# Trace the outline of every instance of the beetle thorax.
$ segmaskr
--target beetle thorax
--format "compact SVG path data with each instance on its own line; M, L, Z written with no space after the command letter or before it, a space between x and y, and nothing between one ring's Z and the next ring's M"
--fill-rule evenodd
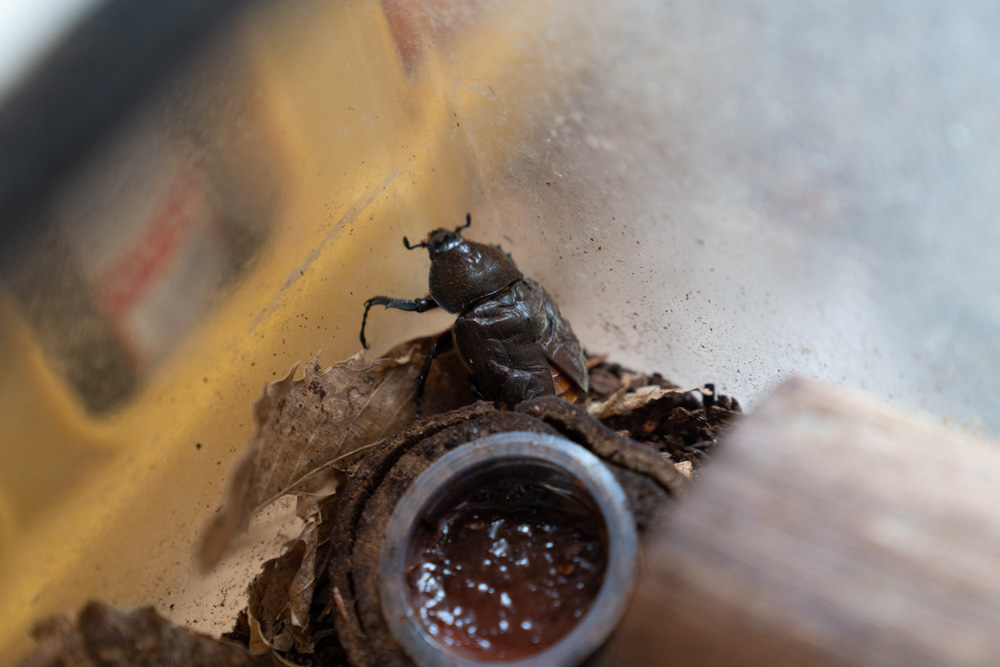
M431 298L447 312L456 313L463 311L481 299L501 291L523 276L511 259L496 247L468 241L455 232L436 230L427 241L432 260L429 277L429 287ZM435 254L439 238L444 249ZM446 236L457 236L457 241Z

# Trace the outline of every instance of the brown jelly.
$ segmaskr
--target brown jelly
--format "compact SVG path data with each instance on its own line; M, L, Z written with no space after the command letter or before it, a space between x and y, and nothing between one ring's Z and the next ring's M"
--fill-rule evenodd
M600 590L607 562L606 531L599 513L588 503L584 494L573 486L536 481L504 479L486 484L465 497L444 514L419 526L406 571L410 602L427 633L442 645L480 660L508 660L526 657L545 649L567 634L584 617Z

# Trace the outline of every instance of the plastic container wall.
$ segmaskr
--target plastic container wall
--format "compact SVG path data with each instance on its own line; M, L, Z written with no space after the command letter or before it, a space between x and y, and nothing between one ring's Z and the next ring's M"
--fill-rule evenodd
M46 232L5 255L0 297L0 555L0 645L12 656L27 648L30 622L95 597L125 605L152 604L178 621L215 633L229 627L263 551L245 553L209 581L194 573L191 556L199 532L218 506L225 472L249 434L249 404L264 384L320 352L324 365L356 353L363 299L378 293L412 299L426 295L427 254L404 250L401 241L474 216L469 238L499 244L552 293L588 349L690 386L710 382L750 405L785 376L803 374L866 390L883 399L997 436L1000 424L993 408L1000 302L992 250L1000 239L996 188L999 9L986 2L796 3L564 2L355 0L254 8L136 111L39 208ZM368 322L373 355L408 337L447 328L448 316L375 310Z

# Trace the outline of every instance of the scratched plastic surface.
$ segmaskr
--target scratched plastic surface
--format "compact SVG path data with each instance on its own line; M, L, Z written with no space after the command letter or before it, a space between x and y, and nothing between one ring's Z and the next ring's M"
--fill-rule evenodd
M173 619L214 633L226 629L242 603L242 587L266 550L245 553L207 581L192 571L190 557L198 532L219 503L223 474L249 434L249 404L263 385L319 352L327 364L357 352L362 300L374 294L425 296L427 254L405 251L400 240L474 216L469 238L500 244L553 294L587 349L690 385L710 381L750 406L783 378L800 373L868 391L876 397L976 432L1000 436L1000 416L993 408L1000 354L1000 298L995 253L1000 244L1000 191L996 187L1000 136L1000 7L987 1L680 2L653 0L542 2L308 2L249 12L204 57L243 62L241 84L209 62L157 99L51 207L70 211L66 252L117 258L118 275L133 276L150 256L124 247L157 239L99 222L107 211L136 211L157 182L129 185L102 166L123 150L141 165L129 174L194 174L182 211L213 210L221 221L175 255L200 270L157 279L160 290L139 294L82 290L117 306L97 311L127 376L108 402L87 408L72 377L73 350L49 348L42 330L66 315L36 295L71 293L6 274L0 298L0 615L0 648L15 654L28 647L25 631L32 620L97 596L121 604L153 604ZM444 329L447 316L375 311L368 322L374 354L407 337ZM239 85L247 105L229 115L214 96ZM71 278L87 286L107 275L91 258ZM243 202L250 225L228 224L226 203ZM19 260L56 264L41 246ZM222 159L237 145L254 155Z

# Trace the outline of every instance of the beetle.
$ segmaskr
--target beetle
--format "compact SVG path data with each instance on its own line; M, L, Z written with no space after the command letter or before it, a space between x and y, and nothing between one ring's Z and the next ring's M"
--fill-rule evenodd
M465 240L461 231L471 226L471 214L467 214L465 224L453 230L435 229L423 242L411 244L405 236L403 240L406 249L427 248L430 258L428 297L410 300L378 296L365 300L360 338L364 349L369 348L364 333L370 308L377 305L413 312L424 312L438 307L458 316L452 327L436 339L424 361L415 395L416 415L420 419L423 391L433 359L454 345L473 378L474 389L483 397L512 407L524 400L545 395L558 395L575 402L588 393L588 378L585 357L579 341L551 297L539 283L523 276L511 257L498 247Z

